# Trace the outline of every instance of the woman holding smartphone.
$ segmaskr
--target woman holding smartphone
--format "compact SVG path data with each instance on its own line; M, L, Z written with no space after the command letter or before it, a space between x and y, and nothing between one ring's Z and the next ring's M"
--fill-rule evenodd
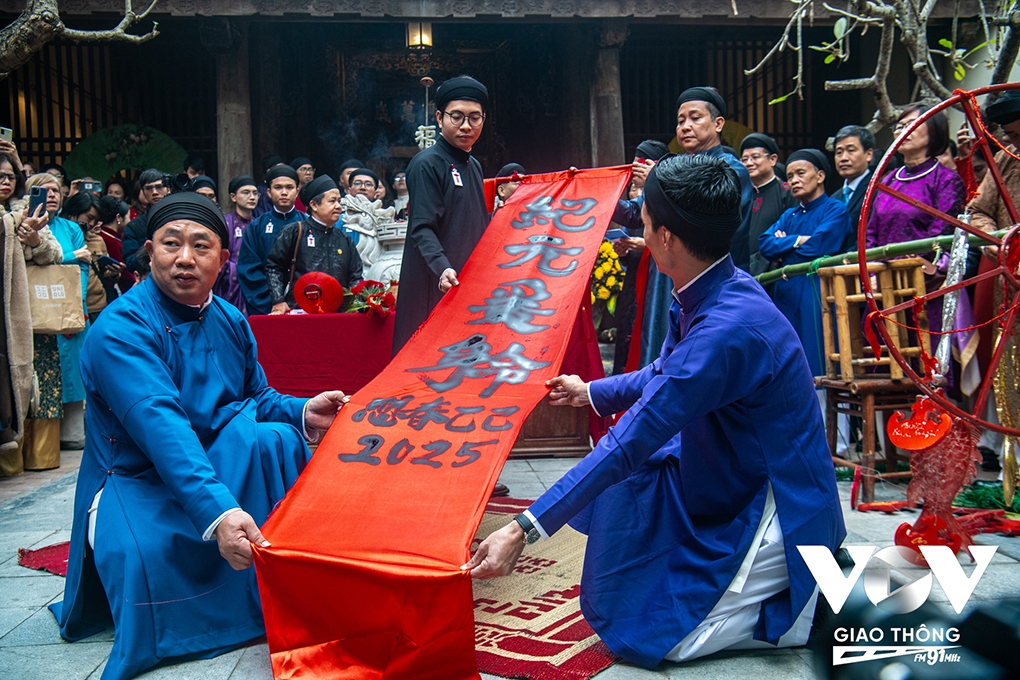
M40 391L39 419L48 421L45 439L40 444L49 456L50 467L59 466L59 452L61 448L71 449L82 448L84 437L83 401L85 393L78 364L81 347L89 327L88 320L84 331L70 335L35 335L36 370ZM91 255L86 247L83 233L77 224L58 216L63 200L59 179L47 173L41 173L31 177L25 184L29 187L38 186L47 189L45 209L49 218L49 228L60 245L63 253L62 264L79 266L82 286L82 304L84 312Z
M0 353L6 355L6 360L0 363L0 477L20 474L25 468L36 469L54 466L49 461L34 454L29 431L31 422L26 417L32 393L33 357L33 339L25 264L47 264L60 261L63 253L47 226L48 218L42 205L34 217L28 215L29 198L25 196L25 182L16 148L9 141L0 141L0 222L3 228L3 239L0 243L0 258L2 262L2 285L5 292L3 308L3 328L0 332Z

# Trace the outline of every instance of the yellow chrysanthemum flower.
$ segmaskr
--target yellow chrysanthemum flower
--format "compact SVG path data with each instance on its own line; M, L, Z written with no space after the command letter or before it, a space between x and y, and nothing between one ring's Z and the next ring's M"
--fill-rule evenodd
M598 298L602 300L607 300L611 297L611 293L608 289L604 287L600 287L598 291Z

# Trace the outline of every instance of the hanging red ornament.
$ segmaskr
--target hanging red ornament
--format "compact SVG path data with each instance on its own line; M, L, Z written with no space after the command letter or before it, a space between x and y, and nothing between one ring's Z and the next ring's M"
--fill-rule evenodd
M302 310L310 314L335 313L344 300L344 292L342 286L334 277L322 272L310 272L301 276L296 282L293 289L295 301Z
M894 412L887 422L887 431L892 444L901 449L909 451L918 451L929 448L943 439L952 427L951 418L946 414L927 396L919 396L912 407L909 416L902 412Z

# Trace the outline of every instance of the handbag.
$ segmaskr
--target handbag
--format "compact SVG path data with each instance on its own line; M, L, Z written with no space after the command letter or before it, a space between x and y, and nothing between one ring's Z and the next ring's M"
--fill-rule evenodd
M26 267L33 332L43 334L74 334L84 330L86 321L83 306L81 270L78 265L59 265L54 264L42 266L32 265Z

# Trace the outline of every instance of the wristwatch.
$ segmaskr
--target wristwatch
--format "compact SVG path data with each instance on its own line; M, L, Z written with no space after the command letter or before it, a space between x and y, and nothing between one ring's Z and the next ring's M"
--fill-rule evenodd
M528 518L527 516L522 513L515 517L515 520L519 525L525 534L525 545L529 545L534 543L540 539L541 535L538 530Z

